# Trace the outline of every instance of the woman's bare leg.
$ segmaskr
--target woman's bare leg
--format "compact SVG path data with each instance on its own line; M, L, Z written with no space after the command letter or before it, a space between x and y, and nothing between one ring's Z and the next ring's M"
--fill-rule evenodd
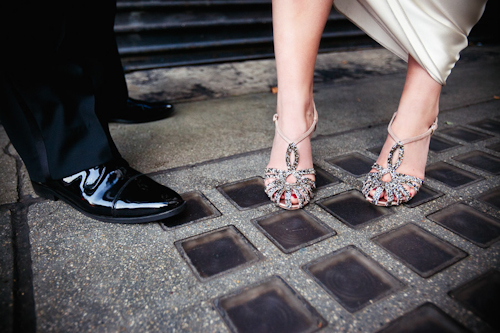
M403 91L397 111L397 115L392 125L392 129L398 138L401 140L411 137L417 136L427 131L436 118L439 112L439 99L442 86L438 83L410 56L408 62L408 66L406 79ZM405 145L403 164L396 170L401 173L424 179L425 169L430 140L430 136L420 140ZM389 135L378 158L377 163L383 167L387 167L387 157L391 148L395 142ZM386 181L390 181L390 175L385 175L382 179ZM415 193L415 189L410 189L410 193L412 197ZM370 193L373 195L374 191Z
M313 77L316 58L322 33L332 6L332 0L273 0L273 31L278 83L277 112L279 116L278 123L285 136L292 140L299 138L313 123L314 110L313 105ZM288 145L276 132L268 167L286 170L285 153ZM298 145L300 158L298 169L313 168L310 140L308 137ZM293 175L287 182L295 182ZM309 177L314 180L314 175ZM297 203L296 199L291 203Z

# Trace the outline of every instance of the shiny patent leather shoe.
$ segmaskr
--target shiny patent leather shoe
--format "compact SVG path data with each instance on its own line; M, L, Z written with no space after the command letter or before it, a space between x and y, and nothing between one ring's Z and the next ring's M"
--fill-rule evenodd
M108 116L108 121L111 122L132 124L150 122L160 120L171 116L174 110L173 105L167 102L149 102L128 98L124 108L119 108L115 110L110 110L110 114Z
M176 192L154 181L150 178L133 169L124 161L114 161L82 171L63 179L41 183L37 182L31 182L35 191L40 197L55 200L60 199L85 215L100 221L116 223L145 223L164 219L179 214L184 210L185 202Z

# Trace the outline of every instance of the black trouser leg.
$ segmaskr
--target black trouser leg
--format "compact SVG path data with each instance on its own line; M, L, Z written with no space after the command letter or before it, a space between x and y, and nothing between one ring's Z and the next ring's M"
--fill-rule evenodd
M126 98L127 92L116 51L116 46L112 30L115 7L114 1L84 1L80 3L59 3L53 2L9 4L8 17L1 26L8 35L6 52L8 58L0 74L0 99L7 102L1 108L0 117L9 137L25 163L32 180L41 182L61 178L120 157L110 135L106 124L98 116L99 112L113 106L113 100Z

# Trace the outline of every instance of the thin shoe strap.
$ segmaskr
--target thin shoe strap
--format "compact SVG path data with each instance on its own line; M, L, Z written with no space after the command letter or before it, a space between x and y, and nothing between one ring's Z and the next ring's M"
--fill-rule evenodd
M318 121L318 115L315 106L314 107L314 119L312 124L308 130L301 136L296 140L294 144L298 144L306 138L309 137L312 132L314 132L316 125ZM294 141L291 140L286 137L281 130L278 124L278 114L275 114L273 117L278 134L289 144L293 143Z
M395 112L388 126L388 132L393 139L397 142L399 142L403 145L409 143L420 140L426 137L427 136L432 135L435 130L437 129L438 125L438 120L437 116L435 120L428 130L424 133L420 135L406 139L402 140L399 140L391 128L394 120L396 116L397 112Z

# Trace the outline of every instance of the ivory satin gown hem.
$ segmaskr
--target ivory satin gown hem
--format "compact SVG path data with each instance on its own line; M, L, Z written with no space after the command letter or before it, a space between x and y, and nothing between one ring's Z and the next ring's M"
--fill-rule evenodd
M487 0L334 0L333 3L337 10L344 15L377 42L407 62L409 54L429 73L429 75L443 86L459 58L459 54L468 44L467 36L472 28L482 16Z

